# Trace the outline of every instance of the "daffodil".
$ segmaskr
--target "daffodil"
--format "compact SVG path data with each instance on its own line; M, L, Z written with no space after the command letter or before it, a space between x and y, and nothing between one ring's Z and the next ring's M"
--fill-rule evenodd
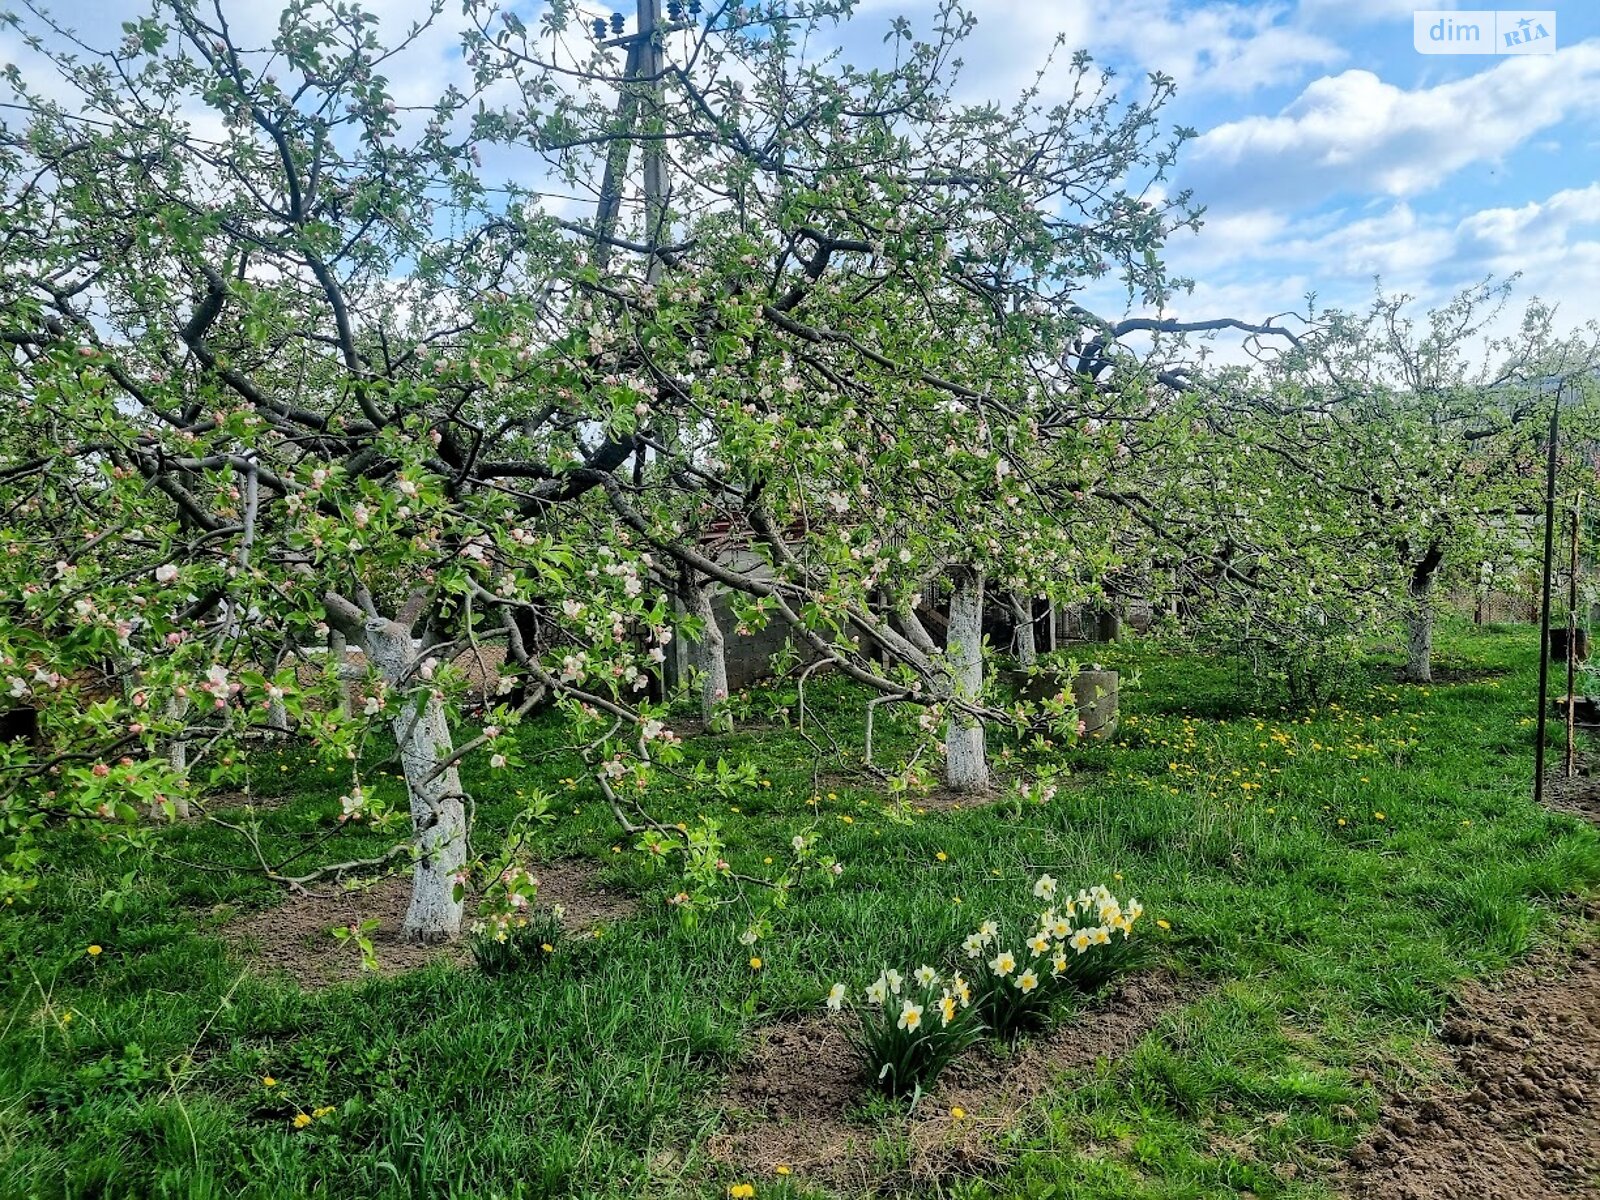
M1058 951L1052 959L1052 974L1058 976L1064 973L1067 969L1067 959L1064 952Z
M985 946L985 941L980 934L975 933L968 936L963 943L963 948L968 958L976 958L980 956Z
M977 936L981 939L982 943L986 945L998 935L999 929L998 923L992 920L986 920L980 925Z
M915 1032L920 1025L924 1009L921 1005L914 1004L909 999L904 1001L900 1015L897 1022L898 1027L909 1032Z
M1033 888L1033 893L1036 898L1050 900L1054 897L1057 887L1057 882L1052 876L1045 874L1036 881Z
M1047 931L1040 931L1026 941L1030 951L1036 955L1043 955L1049 950L1051 943Z
M939 1002L942 1024L947 1027L954 1019L957 1011L957 1002L955 997L947 990L942 996Z
M922 964L914 973L914 977L917 983L923 987L931 987L938 983L939 979L938 973L930 966Z
M1016 959L1009 951L1001 951L988 964L991 969L1001 976L1007 975L1016 968Z
M881 1005L887 1000L888 989L886 980L882 976L865 989L865 998L868 1003L876 1006Z
M903 977L896 970L890 969L885 971L883 977L887 983L890 993L897 996L900 994L903 983Z
M841 1008L847 992L845 983L835 983L830 989L827 999L827 1008L837 1011Z
M1080 930L1075 933L1071 939L1071 944L1075 951L1080 954L1084 953L1092 943L1092 940L1088 930Z
M1027 969L1014 980L1016 987L1025 994L1037 988L1039 981L1032 969Z

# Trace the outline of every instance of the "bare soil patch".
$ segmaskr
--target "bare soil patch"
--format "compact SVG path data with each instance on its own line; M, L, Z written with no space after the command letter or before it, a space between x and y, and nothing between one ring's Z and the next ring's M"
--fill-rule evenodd
M1588 773L1593 769L1588 761L1579 760L1579 773L1570 779L1565 778L1564 769L1558 768L1545 774L1544 804L1552 810L1572 814L1600 825L1600 778Z
M1600 951L1584 945L1569 963L1549 964L1516 973L1491 988L1475 983L1465 987L1441 1034L1465 1086L1436 1088L1388 1100L1378 1130L1352 1152L1345 1193L1354 1200L1542 1200L1553 1197L1600 1197L1600 1069Z
M356 980L372 973L362 971L360 954L354 943L333 937L332 929L376 918L379 926L371 936L382 976L404 973L440 961L462 966L471 959L464 941L422 946L401 936L412 887L409 874L397 874L352 889L291 895L272 907L236 917L221 930L224 938L253 966L265 973L284 972L304 988L317 988ZM635 898L600 885L598 865L573 858L535 868L540 884L538 903L546 907L562 906L562 924L572 933L627 917L638 911Z
M283 972L304 988L317 988L362 978L361 956L354 942L333 938L331 930L376 917L380 925L371 935L381 974L390 975L416 969L436 960L464 963L469 955L463 943L419 945L400 936L411 892L411 877L402 874L385 877L372 885L355 889L289 896L272 907L237 917L223 929L223 935L250 963L264 973Z
M845 1019L813 1017L766 1027L731 1076L722 1103L727 1126L706 1143L712 1157L754 1178L770 1177L782 1165L799 1177L840 1188L925 1184L947 1176L983 1172L999 1164L998 1136L1018 1121L1029 1106L1074 1073L1123 1054L1197 993L1161 971L1130 977L1107 996L1010 1056L982 1046L951 1067L936 1089L909 1112L874 1126L856 1116L870 1092L846 1036Z

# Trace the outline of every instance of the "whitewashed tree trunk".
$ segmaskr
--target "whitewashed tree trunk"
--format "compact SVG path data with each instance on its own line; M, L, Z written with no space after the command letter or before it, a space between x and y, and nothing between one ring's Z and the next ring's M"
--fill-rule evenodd
M968 567L958 567L953 572L954 586L950 603L947 657L953 692L960 697L974 701L981 695L983 683L982 643L982 618L985 580L981 571ZM989 780L985 751L985 733L982 723L969 715L952 711L947 723L946 740L946 783L952 789L958 791L979 791L987 789Z
M167 744L166 755L170 769L187 785L188 767L188 739L186 730L181 724L179 729ZM187 697L174 694L169 700L166 709L165 717L182 723L186 717L191 705ZM173 816L178 819L188 819L190 812L186 791L180 791L173 799ZM149 813L154 820L166 819L166 812L160 801L152 800Z
M419 713L415 703L398 703L390 723L397 741L408 790L417 853L411 898L403 928L404 936L412 941L435 942L453 939L460 933L464 904L455 897L456 876L466 863L468 848L466 806L458 771L454 766L440 772L437 767L454 753L453 741L442 702L430 695ZM413 682L413 668L418 658L408 629L396 622L375 618L366 623L366 650L385 682L392 687Z
M698 675L701 695L702 716L710 728L731 729L732 723L727 703L729 693L725 651L725 638L716 617L711 589L705 582L685 578L686 605L701 624L701 630L692 650L693 665Z
M283 698L275 698L268 701L267 722L270 730L275 734L283 734L289 732L289 720L286 706Z
M1413 683L1431 683L1431 654L1435 613L1432 597L1433 572L1413 577L1409 589L1409 603L1406 613L1407 641L1407 660L1404 678Z
M1033 667L1037 661L1037 653L1032 598L1022 592L1013 592L1010 597L1014 616L1016 647L1019 665L1024 668Z
M348 645L346 635L338 629L332 629L329 634L329 655L334 664L337 675L341 711L349 711L351 703L351 684L346 674L346 666Z

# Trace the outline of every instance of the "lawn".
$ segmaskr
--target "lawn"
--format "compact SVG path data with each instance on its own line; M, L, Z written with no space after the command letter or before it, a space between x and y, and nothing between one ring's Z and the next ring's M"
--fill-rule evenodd
M1437 660L1452 681L1424 688L1396 683L1396 654L1377 647L1342 702L1294 714L1260 703L1229 664L1137 641L1094 651L1131 677L1115 742L1069 750L991 740L1003 774L1070 769L1051 801L920 811L915 796L902 808L864 774L838 771L829 741L860 747L863 697L840 680L813 680L806 736L784 725L689 740L690 759L755 769L658 794L653 811L666 823L716 821L734 872L761 875L806 830L845 865L837 885L794 896L753 949L739 940L768 897L753 886L688 919L667 902L680 878L633 850L551 719L517 730L522 768L467 773L483 824L504 824L537 789L552 797L552 820L531 827L535 859L587 858L640 903L637 914L569 939L525 971L492 976L453 962L315 991L251 970L218 930L280 894L244 870L250 859L235 833L199 823L161 831L154 859L82 832L56 837L46 878L28 904L0 917L5 1009L0 1019L0 1196L716 1196L741 1183L763 1197L812 1195L803 1179L716 1161L705 1146L726 1120L718 1100L760 1025L816 1013L835 979L864 984L883 967L954 963L961 939L987 916L1032 912L1031 880L1045 870L1071 888L1101 883L1147 906L1138 936L1192 997L1120 1058L1057 1080L998 1137L988 1171L937 1181L951 1197L1318 1197L1388 1090L1438 1071L1430 1037L1456 980L1498 972L1536 947L1588 936L1571 901L1600 882L1600 836L1577 820L1536 809L1530 795L1537 637L1528 627L1448 627ZM293 749L249 764L255 796L289 798L261 816L267 847L313 846L336 822L344 777ZM855 1115L881 1132L874 1169L885 1192L908 1189L893 1104L864 1099ZM354 832L306 856L358 857L386 842ZM795 697L756 697L759 715Z

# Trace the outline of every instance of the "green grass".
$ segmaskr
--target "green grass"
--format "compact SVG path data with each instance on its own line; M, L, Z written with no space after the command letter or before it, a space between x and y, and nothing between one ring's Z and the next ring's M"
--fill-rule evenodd
M214 933L234 910L271 902L273 889L247 874L209 869L248 861L233 834L201 825L163 832L155 862L83 832L58 834L33 904L0 916L0 1196L705 1196L741 1180L704 1156L721 1082L754 1024L816 1007L834 979L869 980L881 966L944 960L984 915L1028 911L1027 882L1046 868L1070 888L1101 882L1147 903L1145 933L1172 970L1216 985L1117 1063L1061 1085L1004 1138L1004 1173L948 1183L949 1195L1082 1198L1309 1197L1377 1110L1373 1086L1435 1069L1423 1048L1455 980L1498 971L1539 944L1578 934L1558 917L1564 899L1600 882L1600 837L1574 820L1535 810L1530 797L1535 636L1525 627L1483 632L1454 627L1442 639L1441 663L1506 673L1428 690L1394 683L1393 657L1376 656L1344 704L1304 714L1252 710L1231 667L1135 642L1104 650L1111 665L1143 672L1115 744L1044 754L1078 776L1050 805L893 818L878 787L827 776L813 809L813 744L784 728L695 740L693 756L754 763L758 782L730 797L681 785L652 802L664 821L719 820L736 870L757 873L805 828L848 867L841 885L776 910L757 974L738 940L761 896L735 897L688 927L663 901L678 881L635 855L595 793L552 722L519 730L527 770L467 773L486 829L510 819L522 789L552 792L560 819L537 832L539 856L589 855L642 900L640 915L568 947L543 970L494 976L443 966L313 993L243 971ZM269 850L303 846L330 828L344 781L298 751L252 763L256 792L294 797L263 818ZM838 681L814 682L807 699L841 745L860 747L862 696ZM315 853L341 859L383 847L383 838L356 832ZM326 1104L337 1111L296 1133L292 1113ZM758 1196L803 1194L792 1183L756 1178ZM1012 764L1026 771L1041 755L1015 745Z

